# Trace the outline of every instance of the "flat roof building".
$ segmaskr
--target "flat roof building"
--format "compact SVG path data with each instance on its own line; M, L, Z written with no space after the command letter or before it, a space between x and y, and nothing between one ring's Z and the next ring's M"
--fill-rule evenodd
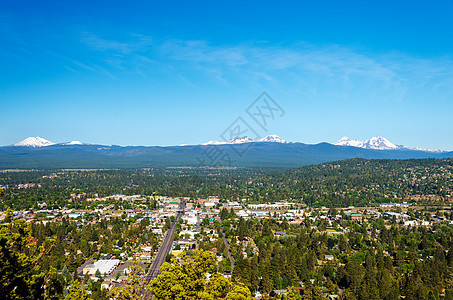
M100 274L103 275L110 275L117 267L120 263L120 260L116 259L112 259L114 260L99 260L95 262L92 264L88 265L84 268L83 269L83 273L84 275L88 273L88 275L93 276L96 274L97 270L99 270Z

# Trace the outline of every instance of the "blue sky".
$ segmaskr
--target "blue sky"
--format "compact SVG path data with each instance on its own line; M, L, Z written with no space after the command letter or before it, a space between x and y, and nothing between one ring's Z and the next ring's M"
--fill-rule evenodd
M285 111L285 116L271 121L267 132L259 131L260 135L275 133L288 140L308 143L333 142L345 136L356 139L365 139L381 134L397 144L429 148L453 150L453 21L453 1L286 1L279 3L272 1L224 1L165 1L37 1L3 0L0 4L0 101L2 113L0 120L0 145L12 144L30 136L40 136L55 142L78 140L90 143L129 145L161 145L194 144L215 139L239 116L246 117L245 109L265 90Z

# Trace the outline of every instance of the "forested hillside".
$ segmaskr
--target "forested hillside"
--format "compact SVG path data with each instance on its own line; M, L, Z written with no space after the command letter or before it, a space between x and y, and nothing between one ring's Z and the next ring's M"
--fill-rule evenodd
M312 206L363 206L389 202L416 201L423 203L447 203L453 196L453 159L391 160L377 160L351 159L342 161L309 166L285 171L281 168L168 168L125 170L67 170L0 173L0 185L5 187L5 195L3 205L18 209L36 207L36 203L45 201L50 207L60 207L66 205L72 194L83 194L82 200L97 195L101 197L116 194L162 195L180 197L205 198L213 194L224 199L245 199L250 203L263 203L284 200L303 203Z
M410 201L416 199L423 199L442 202L450 200L453 195L453 159L447 159L437 160L433 159L419 160L376 160L353 159L304 167L268 176L262 176L253 180L246 185L248 198L255 202L270 201L281 199L301 200L308 205L323 206L332 206L366 205L396 201Z

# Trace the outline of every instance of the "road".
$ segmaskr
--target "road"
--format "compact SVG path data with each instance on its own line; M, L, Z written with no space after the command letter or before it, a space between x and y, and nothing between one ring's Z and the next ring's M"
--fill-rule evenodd
M231 266L231 275L233 272L233 270L235 266L234 258L232 256L229 243L225 236L223 226L221 226L221 228L223 240L227 248L227 252L229 260L230 260Z
M182 216L183 215L183 211L185 207L185 202L181 202L180 209L177 214L175 220L167 231L165 236L161 244L157 254L151 265L145 278L146 282L149 283L152 279L156 279L160 272L159 269L165 261L166 255L170 252L174 239L174 234L176 231L176 225Z
M235 266L235 262L233 256L232 256L229 243L225 236L224 229L222 225L220 225L221 232L224 243L227 248L227 252L229 260L230 260L231 266L231 275L233 272L233 270ZM221 221L219 217L217 215L216 220L219 221L221 224Z

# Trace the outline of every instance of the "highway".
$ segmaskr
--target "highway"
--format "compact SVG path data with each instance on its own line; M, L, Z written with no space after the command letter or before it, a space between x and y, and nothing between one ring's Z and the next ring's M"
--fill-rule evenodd
M181 202L180 209L177 214L175 219L172 223L170 227L167 231L165 236L159 248L158 252L149 269L145 277L146 282L149 283L153 279L157 278L160 272L159 269L165 261L166 256L171 250L174 239L174 234L176 231L176 225L179 221L183 214L185 206L185 202Z

